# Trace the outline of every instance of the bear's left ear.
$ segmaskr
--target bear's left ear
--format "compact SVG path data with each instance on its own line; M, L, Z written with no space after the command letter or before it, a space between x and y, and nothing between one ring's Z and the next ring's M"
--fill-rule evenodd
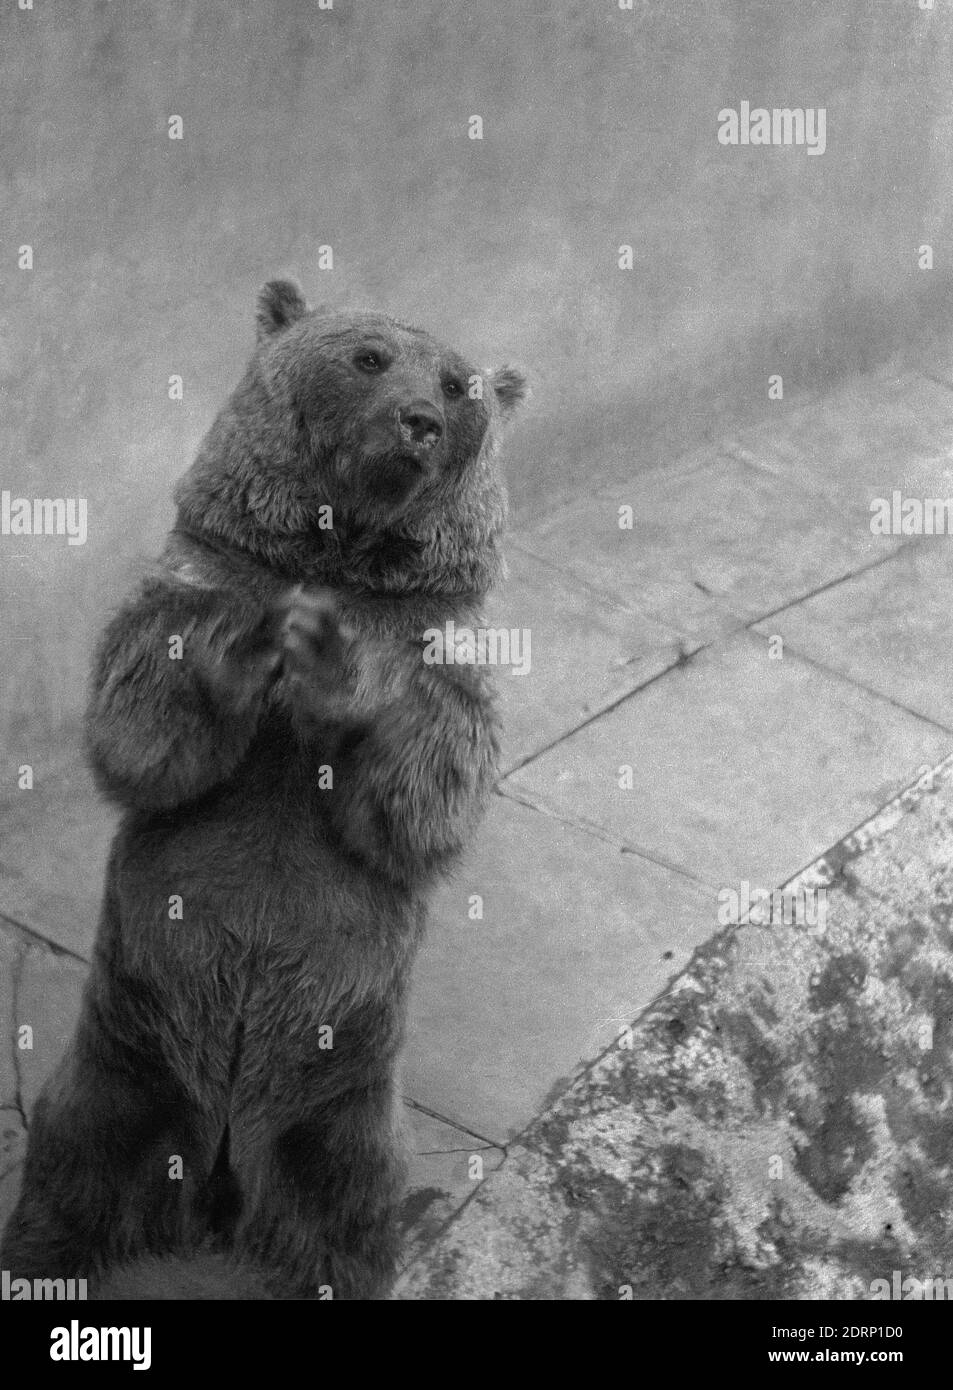
M307 312L308 308L300 287L290 279L276 279L266 283L259 291L256 308L257 338L259 342L290 326Z
M504 419L510 418L528 394L528 384L522 371L512 365L506 365L493 371L490 378Z

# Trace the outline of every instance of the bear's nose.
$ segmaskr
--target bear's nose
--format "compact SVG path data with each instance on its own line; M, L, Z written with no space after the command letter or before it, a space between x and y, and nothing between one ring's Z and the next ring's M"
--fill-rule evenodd
M424 401L417 401L398 410L398 421L402 432L413 444L430 449L436 446L442 435L444 426L442 417L434 406Z

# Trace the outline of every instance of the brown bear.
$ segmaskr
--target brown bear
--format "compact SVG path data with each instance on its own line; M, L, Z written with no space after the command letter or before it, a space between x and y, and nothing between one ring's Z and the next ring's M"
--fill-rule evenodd
M485 376L423 331L379 314L310 311L294 283L273 280L259 293L257 347L245 376L215 421L176 492L177 520L160 560L106 628L95 664L88 715L88 749L100 788L124 810L111 851L94 959L74 1040L34 1109L21 1199L7 1226L0 1262L17 1277L81 1277L120 1296L110 1272L142 1257L142 1288L151 1287L156 1258L194 1255L200 1281L221 1266L248 1270L248 1287L282 1299L385 1297L397 1256L396 1216L403 1176L396 1073L409 975L432 885L454 862L479 819L494 779L497 725L485 666L424 660L426 630L479 625L483 596L500 571L505 498L497 457L500 430L525 394L523 375L509 367Z

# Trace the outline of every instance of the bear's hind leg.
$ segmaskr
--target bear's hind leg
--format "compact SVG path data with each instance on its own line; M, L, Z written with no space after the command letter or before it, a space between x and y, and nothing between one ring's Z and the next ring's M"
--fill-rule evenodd
M240 1142L233 1151L247 1205L235 1235L235 1251L270 1272L273 1296L288 1299L316 1299L327 1295L336 1300L372 1300L386 1297L396 1272L400 1241L397 1216L405 1178L405 1163L391 1080L330 1097L321 1107L302 1110L301 1102L276 1112L273 1099L260 1107L268 1122L264 1140L244 1147ZM250 1114L247 1132L261 1131Z
M93 1025L90 1000L86 999L76 1039L39 1097L31 1121L22 1191L3 1238L0 1266L17 1278L95 1278L112 1265L144 1251L161 1251L192 1244L201 1236L205 1183L215 1158L214 1128L188 1097L162 1060L158 1049L118 1044Z

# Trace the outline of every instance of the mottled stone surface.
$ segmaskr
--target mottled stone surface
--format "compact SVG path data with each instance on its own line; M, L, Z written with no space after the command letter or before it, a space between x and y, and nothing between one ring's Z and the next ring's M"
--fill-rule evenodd
M407 1299L865 1299L896 1272L922 1280L949 1274L953 1257L950 1205L953 1117L953 762L948 761L787 886L804 920L728 928L699 950L675 986L529 1126L505 1161L401 1282L396 1296Z

